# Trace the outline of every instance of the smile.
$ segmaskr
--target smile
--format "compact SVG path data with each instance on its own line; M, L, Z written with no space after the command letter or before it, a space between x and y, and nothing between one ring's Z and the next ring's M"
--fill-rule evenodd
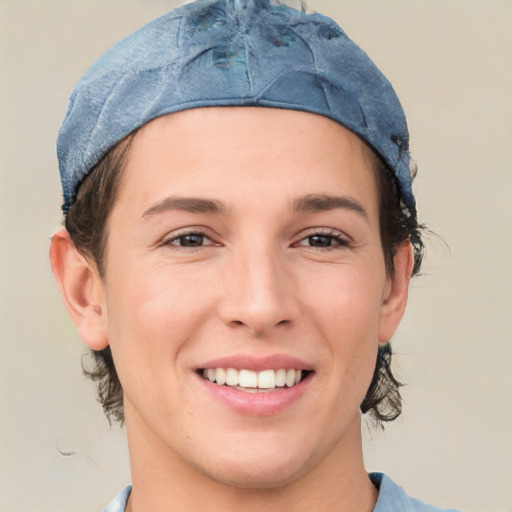
M223 368L208 368L199 371L200 375L211 382L219 385L226 386L243 391L255 393L294 387L301 382L308 372L296 369L268 369L261 371L255 371L247 369Z

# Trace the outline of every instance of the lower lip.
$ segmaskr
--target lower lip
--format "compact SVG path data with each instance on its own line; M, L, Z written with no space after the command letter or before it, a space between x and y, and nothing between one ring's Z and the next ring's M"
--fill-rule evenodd
M219 385L211 382L197 375L197 377L205 388L213 397L224 405L241 414L252 416L268 416L277 414L290 407L300 399L307 389L312 379L313 373L312 371L298 384L292 387L270 391L250 392L241 391L225 385Z

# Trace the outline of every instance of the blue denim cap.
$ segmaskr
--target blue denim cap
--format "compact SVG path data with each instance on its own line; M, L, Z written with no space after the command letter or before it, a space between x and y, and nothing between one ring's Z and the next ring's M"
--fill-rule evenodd
M279 108L310 112L327 117L342 124L363 139L385 162L397 177L403 201L411 210L415 208L409 169L409 136L404 112L390 83L367 56L332 19L317 13L312 14L268 0L203 0L184 5L151 22L116 44L94 63L74 89L58 139L57 148L66 211L73 203L80 183L111 147L137 128L162 115L193 108L215 106L253 106Z

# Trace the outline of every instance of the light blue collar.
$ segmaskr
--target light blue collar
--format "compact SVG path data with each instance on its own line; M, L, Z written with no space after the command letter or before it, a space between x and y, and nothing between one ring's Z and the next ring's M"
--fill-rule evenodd
M372 473L369 475L372 482L379 490L379 496L373 512L459 512L454 509L440 509L424 503L416 499L409 497L401 487L396 484L387 476L381 473ZM130 484L118 495L103 512L124 512L132 488Z
M125 510L129 495L130 495L132 487L133 486L129 485L120 493L116 497L104 510L104 512L124 512Z
M370 473L370 478L372 482L379 490L379 494L377 502L373 512L458 512L454 509L441 509L424 503L414 498L409 497L403 489L392 481L387 475L380 473Z

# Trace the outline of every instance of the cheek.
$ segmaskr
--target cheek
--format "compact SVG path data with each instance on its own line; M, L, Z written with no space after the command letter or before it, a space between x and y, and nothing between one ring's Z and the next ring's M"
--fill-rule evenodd
M382 277L383 273L374 271L369 265L361 268L347 266L330 272L324 279L315 283L306 282L304 295L308 297L315 330L321 333L321 338L325 341L327 363L331 369L331 374L346 384L347 380L353 384L358 380L358 385L343 386L344 390L353 389L355 393L365 392L373 373L378 345L378 327L384 282ZM376 268L380 268L377 262Z
M372 265L358 266L341 265L336 268L332 267L316 272L314 280L306 278L302 280L302 290L301 295L307 299L310 308L315 314L318 319L318 327L328 330L331 335L337 334L342 336L346 333L346 338L354 338L349 333L362 335L376 334L385 283L383 278L384 272L376 271ZM376 268L380 266L377 261ZM357 335L354 339L358 339Z
M154 266L149 265L144 268L132 268L128 271L121 265L119 271L112 269L109 275L107 303L109 340L121 381L130 383L135 380L129 378L133 374L144 375L144 380L147 384L162 377L161 372L169 372L165 379L174 378L174 374L168 370L176 366L180 351L193 337L195 330L201 323L201 317L204 313L205 294L201 292L202 282L190 276L186 278L180 273Z
M159 333L177 332L187 328L194 320L197 315L197 307L201 298L200 287L191 279L182 280L178 273L165 272L150 268L130 273L128 280L125 275L120 275L111 281L109 300L109 326L116 337L136 342L142 344L153 342L157 342L160 336L154 337ZM167 342L172 341L167 334Z
M196 326L200 324L198 303L194 300L197 290L190 281L188 286L169 275L147 270L138 272L131 272L129 280L123 275L116 276L112 271L108 300L109 317L108 321L109 339L116 368L125 395L125 403L129 402L141 415L148 418L159 417L164 413L170 417L178 416L183 405L170 398L169 390L173 390L175 396L187 396L183 389L184 375L187 369L183 364L182 349L191 345L196 336Z

